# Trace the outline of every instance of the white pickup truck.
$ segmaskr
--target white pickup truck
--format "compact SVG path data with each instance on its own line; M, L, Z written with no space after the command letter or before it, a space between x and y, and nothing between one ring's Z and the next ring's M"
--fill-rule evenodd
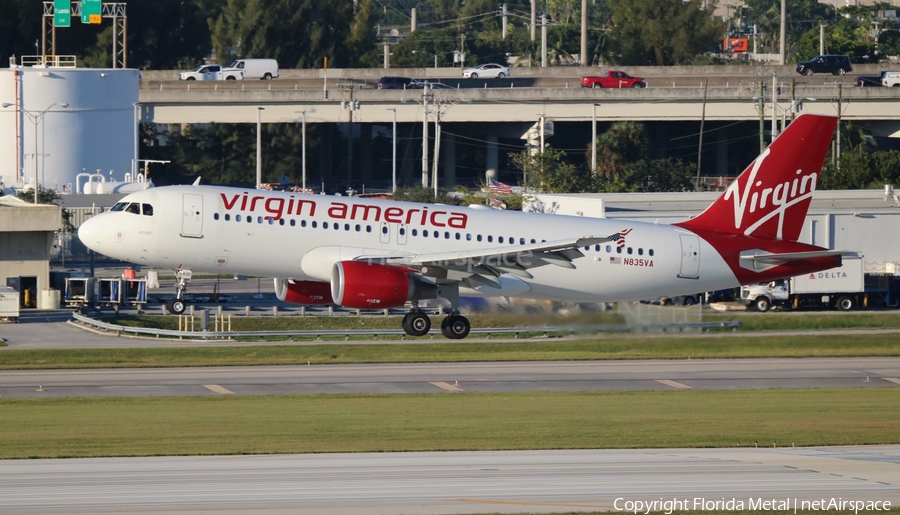
M189 81L196 80L210 81L217 80L243 80L243 71L223 68L223 66L218 64L202 65L192 71L179 73L179 80L185 80Z

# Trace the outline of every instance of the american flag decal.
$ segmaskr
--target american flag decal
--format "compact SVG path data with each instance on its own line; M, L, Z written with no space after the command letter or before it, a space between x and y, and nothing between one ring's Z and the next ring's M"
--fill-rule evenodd
M608 261L612 264L622 264L622 259L618 257L610 257Z
M629 229L621 231L617 233L612 235L609 237L610 241L618 242L617 243L618 248L624 248L625 244L625 237L633 230L630 227Z

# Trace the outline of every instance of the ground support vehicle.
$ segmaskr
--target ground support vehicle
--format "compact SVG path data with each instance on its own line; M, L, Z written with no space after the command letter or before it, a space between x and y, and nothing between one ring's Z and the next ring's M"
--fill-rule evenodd
M14 322L18 322L20 305L19 292L10 287L0 287L0 320L5 321Z
M763 312L777 306L788 309L811 308L816 309L834 309L844 311L875 306L892 307L900 307L900 275L895 275L893 271L881 273L865 273L863 269L863 259L859 258L845 259L842 266L828 270L757 285L743 286L741 290L741 301L750 308Z

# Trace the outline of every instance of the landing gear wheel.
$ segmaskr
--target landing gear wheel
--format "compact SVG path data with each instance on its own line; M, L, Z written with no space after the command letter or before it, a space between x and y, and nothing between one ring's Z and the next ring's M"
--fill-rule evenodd
M186 309L186 305L184 301L180 299L172 299L166 303L167 310L177 315L183 314Z
M422 336L428 333L431 327L431 323L429 318L426 314L419 312L413 312L404 316L403 328L406 333L412 336Z
M768 298L764 297L759 297L761 298L757 298L754 304L755 309L760 312L766 312L770 306L770 302Z
M442 321L441 328L442 334L449 339L463 339L470 333L471 326L468 320L464 317L460 315L452 315L447 317Z

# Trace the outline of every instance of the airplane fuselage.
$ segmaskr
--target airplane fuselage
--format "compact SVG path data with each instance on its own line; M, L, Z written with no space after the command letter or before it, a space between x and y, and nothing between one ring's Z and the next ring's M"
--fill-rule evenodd
M174 186L150 189L129 195L121 202L151 206L152 215L117 210L96 216L86 237L95 242L91 247L103 254L140 265L163 268L187 267L197 272L256 275L329 282L332 261L370 255L410 255L476 249L492 249L558 239L562 235L622 235L618 240L580 248L584 256L574 260L575 269L546 265L530 269L532 279L503 274L500 293L493 288L488 294L515 295L538 299L595 302L643 299L661 295L682 295L737 286L739 282L718 251L696 233L674 226L630 221L504 211L481 207L462 207L208 186ZM476 295L483 292L464 289L463 294Z

